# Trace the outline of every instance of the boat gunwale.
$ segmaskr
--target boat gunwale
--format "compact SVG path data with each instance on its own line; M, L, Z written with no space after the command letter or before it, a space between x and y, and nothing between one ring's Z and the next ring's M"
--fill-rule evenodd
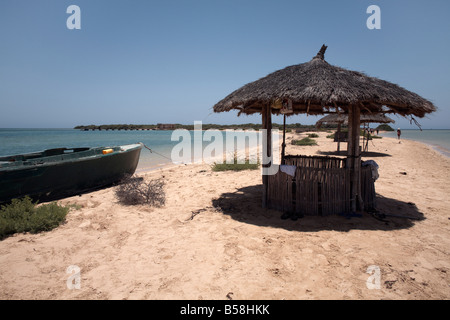
M95 150L104 150L114 148L121 148L118 150L114 150L113 152L104 154L102 153L95 154L88 156L75 157L72 159L64 159L51 161L51 158L64 156L65 155L71 155L75 153L62 154L42 157L38 157L30 159L10 162L11 161L3 161L5 162L0 161L0 172L5 172L19 170L30 169L34 167L40 167L51 166L69 163L74 163L92 160L97 159L95 158L109 157L121 154L132 152L139 149L139 150L143 148L143 143L138 143L132 144L104 147L93 147L86 150L78 152L80 153L87 152L91 152ZM48 150L43 150L43 151L24 154L22 155L27 155L43 153ZM18 155L13 155L11 156L0 157L2 158L13 157ZM122 148L128 146L135 146L128 148Z

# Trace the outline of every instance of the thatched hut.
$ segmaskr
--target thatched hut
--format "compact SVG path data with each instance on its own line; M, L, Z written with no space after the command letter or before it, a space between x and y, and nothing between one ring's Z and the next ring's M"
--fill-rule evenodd
M331 65L325 61L324 55L327 48L325 44L313 59L303 64L290 66L272 73L256 81L247 84L233 92L216 104L213 108L215 112L223 112L235 109L244 114L262 113L262 125L267 135L263 153L270 157L272 156L271 137L271 114L295 115L303 113L314 115L333 113L347 113L349 126L349 138L346 162L339 159L327 159L323 157L316 157L312 160L299 156L295 158L283 158L284 164L296 165L295 181L289 178L284 179L285 174L263 175L263 207L269 207L287 211L294 211L304 214L332 214L337 212L363 210L367 208L362 201L364 197L361 184L361 154L359 143L360 113L378 114L393 113L404 116L412 115L420 118L436 110L435 106L429 101L395 84L354 71ZM345 190L345 194L334 196L338 190ZM334 177L328 173L336 174L340 177ZM339 203L346 204L337 208ZM309 185L304 183L310 181Z
M334 141L338 143L337 147L337 151L340 152L340 142L347 142L348 140L346 132L341 132L341 125L348 125L348 116L345 114L329 114L316 122L316 127L319 128L323 125L328 124L337 124L337 130L334 137ZM360 114L360 123L365 125L369 123L394 123L395 121L388 117L383 114ZM367 152L368 139L363 139L363 150Z
M348 116L345 114L330 114L320 119L316 123L316 127L319 128L325 124L339 124L348 125ZM360 123L394 123L394 120L382 114L360 114Z

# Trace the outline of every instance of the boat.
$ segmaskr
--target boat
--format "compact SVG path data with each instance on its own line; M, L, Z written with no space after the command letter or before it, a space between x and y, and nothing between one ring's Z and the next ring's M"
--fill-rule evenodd
M111 147L75 148L62 148L50 149L40 152L0 157L0 203L8 203L13 199L28 196L34 200L41 201L49 201L80 194L113 185L127 176L134 174L139 161L140 154L143 143Z

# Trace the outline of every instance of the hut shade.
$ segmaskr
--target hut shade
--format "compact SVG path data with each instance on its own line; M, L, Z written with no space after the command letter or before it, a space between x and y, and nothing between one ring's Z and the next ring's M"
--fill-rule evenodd
M340 107L345 113L350 105L356 105L364 110L374 113L394 113L402 115L413 115L419 117L423 117L428 113L436 111L436 107L429 101L416 94L397 85L377 78L368 76L360 72L352 71L331 65L324 60L325 45L312 60L306 63L290 66L272 73L256 81L247 84L233 92L216 104L213 108L215 112L222 112L236 109L243 113L250 114L258 112L260 113L264 105L271 105L274 101L279 100L292 103L294 113L322 114L335 111ZM272 109L272 113L276 114L280 113L280 109Z
M341 124L348 125L348 116L345 114L331 114L322 118L316 122L316 127L320 128L324 124ZM360 123L394 123L394 120L384 115L380 114L361 114L360 119Z

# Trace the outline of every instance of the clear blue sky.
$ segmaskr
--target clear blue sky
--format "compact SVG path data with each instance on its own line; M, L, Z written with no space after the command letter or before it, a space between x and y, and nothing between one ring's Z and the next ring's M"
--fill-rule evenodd
M450 128L450 0L415 1L411 0L380 1L350 0L335 1L193 0L165 1L137 0L88 0L0 0L0 127L70 128L77 125L126 123L131 124L177 123L192 124L195 120L221 124L261 122L260 116L237 116L237 112L212 114L212 106L237 88L284 67L309 61L325 42L328 47L325 58L330 63L396 83L432 101L440 110L419 121L423 128ZM73 4L81 7L81 30L70 30L66 27L67 7ZM366 8L373 3L381 7L381 30L368 30ZM289 123L314 124L319 118L300 115L288 118ZM406 129L417 129L415 125L401 117L393 116L397 126ZM274 122L281 123L281 118L274 118Z

